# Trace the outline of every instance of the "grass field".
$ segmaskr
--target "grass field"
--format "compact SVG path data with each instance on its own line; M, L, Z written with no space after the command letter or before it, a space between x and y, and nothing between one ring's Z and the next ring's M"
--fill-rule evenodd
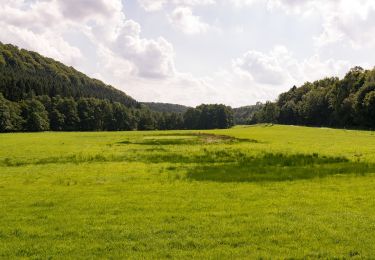
M199 258L203 259L232 258L374 258L375 252L375 132L261 125L252 127L238 127L227 130L199 131L62 133L0 134L0 258L152 258Z

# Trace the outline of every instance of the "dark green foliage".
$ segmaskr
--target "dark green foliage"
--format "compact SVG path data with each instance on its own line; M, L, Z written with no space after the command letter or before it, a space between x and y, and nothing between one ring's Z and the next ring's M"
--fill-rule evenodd
M255 114L255 120L260 123L276 123L280 114L280 110L278 106L274 103L270 102L267 102L262 109Z
M4 102L4 99L0 99L0 131L3 132L11 131L13 127L12 126L11 119L10 110L6 102Z
M137 117L139 120L138 125L138 129L141 130L151 130L156 129L157 123L155 118L150 110L146 109L142 109L142 110L137 111Z
M18 101L35 96L48 95L46 96L54 97L59 95L63 97L72 97L76 99L84 97L90 97L109 100L119 102L128 107L139 107L139 103L121 91L109 86L98 80L90 78L71 67L66 66L61 63L49 58L44 57L37 53L21 49L15 46L8 44L2 44L0 41L0 91L6 99L13 101Z
M51 130L55 131L59 131L63 130L64 126L65 119L63 114L58 111L57 109L53 109L50 114L50 126Z
M20 109L18 105L8 101L3 97L1 93L0 94L0 132L6 132L17 131L21 129L23 121L21 117L20 116Z
M183 114L185 126L189 129L198 129L199 123L199 118L200 116L199 111L193 108L190 108Z
M31 131L45 131L50 129L54 131L112 131L135 130L158 130L197 129L230 128L233 124L233 114L231 109L223 105L201 105L194 109L189 109L184 115L180 113L161 113L152 111L145 107L139 109L129 108L118 102L109 102L111 101L92 98L81 98L76 101L72 98L38 96L18 102L10 102L0 95L0 132Z
M146 102L141 103L152 110L152 111L166 113L182 113L186 112L189 107L181 105L175 104L164 103Z
M56 108L63 117L64 125L63 123L62 130L67 131L72 131L78 128L79 122L80 120L78 116L77 103L71 98L65 98L67 99L62 99L56 104Z
M232 108L221 104L215 104L207 105L203 104L198 106L194 109L191 108L186 111L184 115L185 127L188 129L222 129L229 128L234 125L233 116L233 112Z
M90 78L74 69L52 59L41 56L37 53L19 49L15 46L0 43L0 132L31 131L44 131L50 129L54 131L106 131L137 130L153 130L194 129L227 128L233 125L233 116L230 108L222 105L203 105L192 110L194 119L190 123L187 107L173 104L149 103L142 105L124 93L95 79ZM181 112L185 112L185 117Z
M256 122L263 123L300 124L300 125L340 127L373 129L375 125L375 69L371 70L365 70L360 67L353 67L342 80L334 77L321 80L310 83L308 82L298 88L295 86L287 92L281 94L275 103L269 102L258 112L254 116Z
M120 104L120 103L115 102L113 105L114 124L114 128L111 130L133 130L137 128L137 123L135 118L133 112L128 109Z
M95 108L97 101L96 99L90 98L88 99L80 99L77 106L80 119L80 125L79 129L83 131L96 130L98 130L99 126L97 125L97 121L95 115Z
M45 108L43 104L39 101L35 99L31 99L33 100L27 100L22 102L21 107L22 111L21 112L22 117L24 120L23 130L32 132L43 131L49 130L49 122L48 113Z
M261 103L259 102L258 101L256 105L255 105L236 108L233 109L234 115L234 123L237 125L244 125L253 124L255 120L254 116L256 112L257 112L263 108L265 106Z
M184 124L183 115L179 113L171 113L169 114L164 114L165 122L165 129L169 130L176 129L182 129L184 128Z

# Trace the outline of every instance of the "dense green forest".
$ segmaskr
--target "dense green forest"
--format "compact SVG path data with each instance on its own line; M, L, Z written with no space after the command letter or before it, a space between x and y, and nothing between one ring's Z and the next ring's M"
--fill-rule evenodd
M0 41L0 91L6 99L13 101L19 101L34 96L47 95L51 97L59 96L64 97L73 97L77 99L85 97L90 98L107 99L115 102L119 102L129 107L139 107L138 102L121 91L98 80L90 78L82 73L76 70L50 58L44 57L35 52L25 50L9 44L2 44Z
M159 112L172 113L170 112L179 113L183 113L187 111L190 107L185 106L177 104L164 103L150 102L143 102L140 104L142 104L151 109L152 111Z
M0 93L0 132L32 131L30 132L51 130L56 131L102 131L143 130L203 129L226 128L233 126L233 116L232 109L224 105L201 105L196 108L191 108L184 113L165 113L155 112L143 106L140 108L129 108L118 102L112 102L106 99L86 98L75 99L71 97L68 98L43 96L37 96L17 102L12 102L6 99Z
M287 92L281 94L276 102L267 102L262 109L253 115L252 121L256 123L270 123L289 124L313 126L324 126L346 128L375 129L375 69L371 70L365 70L360 67L354 67L341 79L334 77L306 83L300 87L293 87Z
M37 53L25 50L9 44L0 44L0 132L55 130L55 131L145 130L164 129L202 129L225 128L238 124L271 123L370 129L375 128L375 70L365 70L360 67L355 67L350 70L343 79L333 77L306 83L300 87L293 86L289 91L281 94L275 102L258 103L254 105L233 109L224 105L203 105L193 108L175 104L157 103L142 103L138 102L123 92L98 80L93 79L74 69L52 59L44 57Z
M98 80L90 78L74 69L52 59L44 57L37 53L24 50L12 45L0 43L0 132L35 131L106 131L129 130L201 129L218 128L230 128L233 124L233 114L231 108L223 105L202 105L196 108L190 108L178 105L151 103L141 104L121 91L109 86Z
M262 102L257 102L256 105L245 106L233 109L234 115L234 124L237 125L246 125L253 124L255 123L254 119L255 119L254 115L260 110L264 107L264 104L260 103Z

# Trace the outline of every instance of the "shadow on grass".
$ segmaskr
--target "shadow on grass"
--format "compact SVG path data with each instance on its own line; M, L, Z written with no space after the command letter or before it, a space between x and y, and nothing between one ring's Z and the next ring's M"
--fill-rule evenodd
M240 160L246 159L249 155L236 149L229 148L231 144L242 143L258 143L258 140L246 139L241 139L229 136L203 133L186 133L166 134L147 135L140 138L135 138L115 143L118 145L144 145L144 149L136 146L131 148L127 147L122 151L92 154L80 153L76 153L68 155L52 156L41 158L8 158L0 159L0 166L11 167L19 167L27 165L64 164L69 163L78 164L83 163L106 162L133 162L156 163L195 163L200 164L215 163L236 162ZM213 144L210 149L203 148L190 154L188 148L193 145L209 145ZM184 148L177 152L173 149L169 151L170 146L180 146ZM226 144L225 149L219 145Z
M187 179L202 181L231 182L255 182L278 181L287 181L329 176L329 175L346 174L364 175L370 173L375 173L375 164L371 164L362 162L354 162L342 157L333 157L321 156L317 154L296 154L290 155L278 153L267 153L255 156L236 149L225 149L211 150L203 149L193 155L183 151L179 153L165 151L153 152L118 154L78 154L34 159L34 160L25 160L6 158L0 162L0 166L17 167L28 165L63 164L68 164L118 162L126 163L131 162L138 162L150 164L167 163L171 164L168 170L174 173L182 169L187 170Z
M135 140L126 140L116 143L122 145L130 144L145 145L186 145L209 144L221 144L226 143L224 144L245 143L243 142L252 143L258 143L258 140L248 139L244 139L223 135L219 135L204 133L198 133L166 134L162 134L145 136L141 139Z
M128 153L112 154L113 153L103 154L84 154L80 153L76 154L60 156L54 156L27 160L14 158L6 158L0 161L0 166L13 167L18 167L28 165L62 164L70 163L77 164L84 163L107 162L137 162L157 164L160 163L183 164L203 164L226 163L236 162L254 158L243 152L232 149L228 149L208 150L204 148L200 151L193 154L183 151L178 153L169 151L156 146L151 146L153 149L149 148L143 151L132 151Z
M352 162L343 157L322 157L316 154L311 155L299 154L292 155L276 154L269 153L260 157L248 158L244 160L232 163L199 166L188 172L187 177L189 179L200 181L231 182L256 182L279 181L288 181L306 179L319 178L334 175L354 174L355 175L364 175L368 173L375 173L375 164L371 164L359 162Z

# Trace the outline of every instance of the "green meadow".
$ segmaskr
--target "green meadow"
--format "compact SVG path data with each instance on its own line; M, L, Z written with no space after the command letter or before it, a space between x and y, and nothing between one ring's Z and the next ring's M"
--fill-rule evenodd
M71 258L75 259L98 258L144 258L148 259L187 258L211 259L230 258L374 258L375 252L375 132L272 125L260 125L249 127L237 127L225 130L193 131L114 132L28 133L0 134L0 258Z

